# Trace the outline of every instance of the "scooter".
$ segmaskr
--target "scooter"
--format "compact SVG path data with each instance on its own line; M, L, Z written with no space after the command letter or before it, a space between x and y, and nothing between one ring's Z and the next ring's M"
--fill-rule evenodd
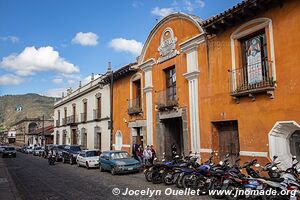
M48 160L48 164L51 165L55 165L55 163L56 157L53 155L49 155Z

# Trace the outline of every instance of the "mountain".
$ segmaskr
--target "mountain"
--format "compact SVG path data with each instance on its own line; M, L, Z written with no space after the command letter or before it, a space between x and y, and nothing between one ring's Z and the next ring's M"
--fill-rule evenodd
M45 119L48 119L52 117L54 108L53 107L54 103L57 98L42 96L37 94L29 93L31 94L17 95L8 95L0 96L0 126L7 127L20 120L26 117L29 118L34 118L41 117L45 114Z

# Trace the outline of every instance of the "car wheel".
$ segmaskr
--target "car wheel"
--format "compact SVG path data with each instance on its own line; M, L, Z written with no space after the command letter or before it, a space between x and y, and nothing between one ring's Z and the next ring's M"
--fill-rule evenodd
M70 157L69 162L70 165L74 164L73 163L72 157Z
M99 166L100 172L104 172L104 170L102 166L101 167L101 163Z
M89 169L89 165L87 161L86 164L86 168Z
M114 175L116 175L116 169L113 167L111 170L111 174Z

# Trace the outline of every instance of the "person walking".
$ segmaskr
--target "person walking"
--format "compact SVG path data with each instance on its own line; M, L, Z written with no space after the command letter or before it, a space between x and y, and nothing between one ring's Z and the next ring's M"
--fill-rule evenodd
M144 163L145 165L149 165L150 164L150 160L152 157L152 153L151 148L148 144L143 153L144 159Z

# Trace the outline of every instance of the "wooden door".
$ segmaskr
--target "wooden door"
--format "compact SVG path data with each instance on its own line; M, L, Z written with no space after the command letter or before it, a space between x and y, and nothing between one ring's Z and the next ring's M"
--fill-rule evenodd
M240 150L239 139L238 130L238 126L237 121L229 121L227 122L218 122L216 126L217 126L218 131L219 135L219 155L221 160L223 160L228 153L231 163L234 163L236 159L239 155Z
M72 140L72 144L75 145L77 144L77 138L76 129L72 129L72 137L73 135Z

